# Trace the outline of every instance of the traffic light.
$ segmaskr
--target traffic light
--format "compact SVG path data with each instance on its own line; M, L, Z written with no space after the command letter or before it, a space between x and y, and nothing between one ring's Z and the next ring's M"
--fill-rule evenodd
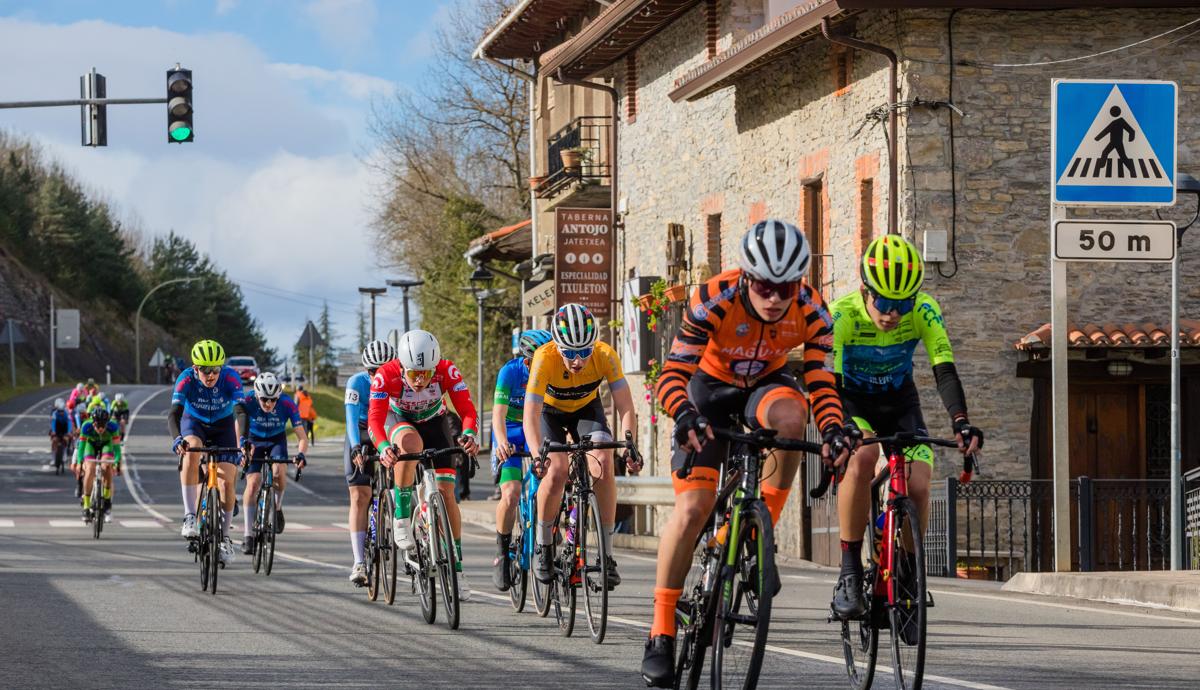
M180 68L177 64L176 68L167 70L168 132L168 143L179 143L190 142L194 140L193 122L193 110L192 101L193 97L192 74L191 70Z

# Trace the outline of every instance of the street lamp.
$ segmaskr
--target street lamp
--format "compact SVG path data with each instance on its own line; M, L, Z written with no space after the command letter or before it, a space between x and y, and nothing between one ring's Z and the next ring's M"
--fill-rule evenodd
M484 342L484 302L491 297L504 294L504 289L477 289L473 287L462 287L461 290L470 291L477 303L477 390L482 391L484 383L483 376Z
M405 278L403 279L390 279L386 281L387 285L391 287L399 287L402 289L403 299L404 328L406 332L410 329L409 294L409 289L413 287L417 287L424 284L424 280Z
M139 385L141 382L141 361L140 338L140 314L145 304L151 296L159 289L171 284L192 282L201 279L194 277L172 279L159 283L150 290L141 301L137 310L135 317L135 380Z
M487 267L482 264L478 264L469 279L471 283L478 284L484 284L489 283L494 279L494 275Z
M386 293L386 288L364 287L359 287L358 291L362 294L370 295L371 309L371 340L374 340L376 336L376 314L375 301L377 296Z

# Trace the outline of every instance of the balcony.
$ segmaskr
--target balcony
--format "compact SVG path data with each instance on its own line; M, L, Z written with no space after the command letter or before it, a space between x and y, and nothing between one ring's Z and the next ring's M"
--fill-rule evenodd
M612 167L609 157L612 129L611 116L583 116L574 119L547 140L545 177L533 190L538 198L554 200L551 206L565 205L585 207L603 207L609 204ZM577 167L567 168L562 159L562 152L571 149L579 150L582 159Z

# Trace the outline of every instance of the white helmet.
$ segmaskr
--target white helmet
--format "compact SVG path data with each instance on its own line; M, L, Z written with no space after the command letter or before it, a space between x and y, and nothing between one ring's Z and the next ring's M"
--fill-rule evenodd
M375 340L370 342L362 352L362 363L364 367L369 369L379 367L396 358L396 352L390 343L383 340Z
M807 238L797 227L785 221L770 219L755 224L746 233L740 246L740 266L747 275L761 281L776 283L786 283L798 281L807 274L811 256Z
M116 393L114 396L114 402L124 400L124 394L122 393Z
M282 386L274 373L268 372L264 372L257 377L254 383L254 391L257 398L262 399L278 399L282 390Z
M441 360L440 345L433 334L424 330L412 330L403 334L399 340L397 350L401 365L406 369L425 371L433 370Z
M60 410L65 410L65 400L62 398L55 398L54 405L55 409Z
M586 306L576 303L568 303L559 308L552 319L551 331L554 342L562 349L582 349L592 346L598 338L598 329L592 312Z

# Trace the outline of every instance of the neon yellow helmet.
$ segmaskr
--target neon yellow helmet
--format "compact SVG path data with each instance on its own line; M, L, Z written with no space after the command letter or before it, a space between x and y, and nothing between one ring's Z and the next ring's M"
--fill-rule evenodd
M907 299L913 297L919 290L923 282L924 272L923 261L917 248L910 242L899 235L889 234L872 240L863 254L860 270L863 283L870 291L886 299Z
M197 342L191 350L191 355L192 363L197 366L222 366L225 362L226 356L223 348L217 341L206 339Z

